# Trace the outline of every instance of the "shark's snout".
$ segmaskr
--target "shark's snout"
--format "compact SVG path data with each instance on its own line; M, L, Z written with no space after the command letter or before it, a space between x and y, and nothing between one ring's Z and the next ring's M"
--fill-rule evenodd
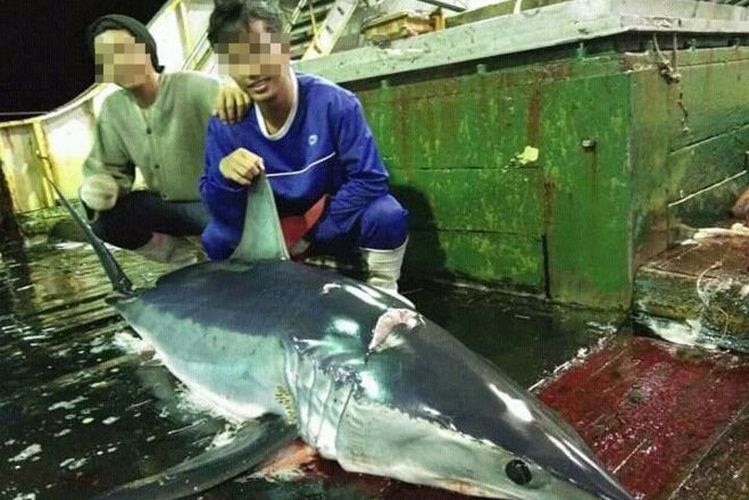
M595 458L592 452L577 434L530 394L515 384L488 361L472 352L434 323L424 320L406 331L395 333L398 339L371 355L361 375L367 382L360 387L348 412L355 421L364 418L356 415L365 404L367 413L390 414L386 429L366 431L369 437L393 434L393 426L399 427L401 448L394 446L387 452L402 457L410 454L408 467L387 471L388 475L465 492L468 484L473 494L514 498L604 498L623 500L632 498ZM380 454L363 444L357 452L355 468L367 467L362 457L375 452L366 462L384 460L385 453ZM354 425L348 427L350 442L371 443L371 439L358 436L362 431ZM413 442L430 443L431 447L401 445ZM470 473L460 464L472 463Z

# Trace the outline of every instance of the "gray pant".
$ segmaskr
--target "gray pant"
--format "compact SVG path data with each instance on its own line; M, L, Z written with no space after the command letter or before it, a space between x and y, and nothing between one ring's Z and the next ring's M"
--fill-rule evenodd
M149 191L134 191L119 198L115 206L110 210L99 212L98 216L91 224L94 233L104 241L125 249L136 249L146 244L155 232L177 236L200 235L207 224L210 217L202 202L171 202L163 200L157 193Z

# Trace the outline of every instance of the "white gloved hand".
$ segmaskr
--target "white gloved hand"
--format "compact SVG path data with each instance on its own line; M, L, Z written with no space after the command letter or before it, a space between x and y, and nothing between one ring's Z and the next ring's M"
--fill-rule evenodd
M85 177L80 190L80 198L88 207L96 211L103 211L111 209L116 203L119 191L119 186L113 177L108 174L96 174Z

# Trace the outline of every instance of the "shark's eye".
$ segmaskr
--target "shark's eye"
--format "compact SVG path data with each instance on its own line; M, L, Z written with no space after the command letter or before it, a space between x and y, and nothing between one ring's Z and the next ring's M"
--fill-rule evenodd
M505 471L508 477L514 482L519 485L527 485L532 479L532 475L530 469L527 464L520 460L511 460L506 466Z

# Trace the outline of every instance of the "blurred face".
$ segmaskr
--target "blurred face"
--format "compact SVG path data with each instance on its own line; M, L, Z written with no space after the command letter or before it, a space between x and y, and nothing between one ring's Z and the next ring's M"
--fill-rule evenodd
M236 34L225 43L219 43L216 47L220 71L231 76L240 87L247 92L251 99L256 102L270 101L275 98L282 84L283 77L288 74L289 57L289 48L288 35L280 33L267 33L264 21L254 21L244 30Z
M125 30L108 30L96 36L94 40L95 61L97 70L96 81L104 83L114 83L126 89L136 87L145 83L147 75L154 70L144 44L136 42L132 34Z

